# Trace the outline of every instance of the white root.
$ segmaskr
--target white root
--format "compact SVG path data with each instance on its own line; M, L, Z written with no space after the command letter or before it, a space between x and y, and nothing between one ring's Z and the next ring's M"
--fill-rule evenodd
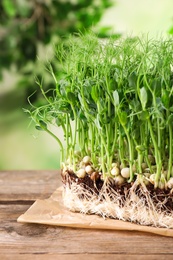
M143 163L143 176L136 174L137 178L130 189L124 190L124 195L118 191L114 190L111 181L115 184L120 186L124 184L130 176L130 167L121 168L116 162L112 164L111 174L113 178L107 178L102 188L99 192L99 194L94 192L92 188L84 188L84 184L73 181L70 184L66 183L63 194L64 205L72 211L88 214L95 214L116 219L133 222L138 224L159 227L173 228L173 211L167 209L165 205L168 199L166 196L164 201L159 201L154 203L153 196L151 199L150 193L146 187L150 181L154 186L155 182L156 174L150 174L150 170ZM102 179L102 173L94 170L92 166L91 159L89 156L85 156L80 163L80 169L76 172L77 178L83 178L88 175L95 185L98 178ZM166 183L166 179L167 172L162 172L161 177L157 186L161 189L169 188L173 194L173 177ZM68 166L64 164L62 167L64 176L71 166ZM155 165L152 166L154 169ZM156 198L158 200L157 195Z
M74 182L69 185L67 183L63 193L63 197L64 205L70 210L76 212L80 212L86 214L95 214L100 215L104 217L109 217L121 220L128 221L136 223L143 225L149 225L159 227L173 228L173 216L172 212L169 213L165 211L161 210L162 204L161 202L156 205L153 204L153 201L149 194L148 190L143 182L140 183L140 190L138 181L134 182L134 183L130 190L127 191L123 197L119 192L118 192L111 188L109 181L104 184L99 194L94 193L89 190L78 184Z

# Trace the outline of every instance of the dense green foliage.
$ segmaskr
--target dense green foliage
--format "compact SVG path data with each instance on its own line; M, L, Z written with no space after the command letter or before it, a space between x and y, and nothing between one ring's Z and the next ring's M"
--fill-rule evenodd
M33 92L34 80L34 75L42 76L43 70L43 64L41 67L36 58L41 58L43 52L44 54L44 58L42 64L46 56L47 51L46 48L50 44L58 44L60 38L73 32L86 30L91 27L94 27L100 20L106 8L110 7L113 4L111 0L92 1L92 0L84 1L86 0L66 0L62 1L50 0L45 1L41 0L1 0L0 5L0 80L2 77L4 68L8 70L12 68L16 70L17 74L20 75L20 85L18 81L18 85L26 88L29 92L26 96ZM101 36L105 36L108 28L102 28L100 31ZM47 78L47 86L52 84L51 78ZM48 59L51 59L50 54Z
M143 172L142 164L145 163L150 175L156 172L155 179L155 188L161 181L164 185L173 175L172 169L173 157L173 100L173 40L152 40L136 38L132 39L101 41L93 33L86 36L70 38L67 45L63 44L58 48L57 53L58 63L61 62L61 74L57 73L49 66L50 71L55 81L55 86L51 97L49 94L42 91L46 101L46 104L37 108L33 107L29 112L32 118L36 123L38 128L46 131L53 135L58 142L61 148L62 156L61 161L68 159L75 172L78 167L78 161L86 155L89 155L95 168L102 172L104 177L111 176L111 168L113 162L117 162L124 167L130 167L130 175L129 182L133 181L137 174L142 176ZM50 122L63 128L66 145L66 150L65 154L61 141L52 133L48 130ZM80 149L80 159L76 151ZM71 122L74 122L74 131L73 131ZM39 82L40 86L42 90L42 84Z

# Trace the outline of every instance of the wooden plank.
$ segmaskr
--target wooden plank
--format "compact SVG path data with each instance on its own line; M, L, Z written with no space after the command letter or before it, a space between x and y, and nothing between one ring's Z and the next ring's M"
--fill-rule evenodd
M25 224L17 223L18 216L25 212L29 207L32 202L38 198L43 199L49 197L54 190L61 185L60 172L56 171L13 171L9 172L5 171L0 173L0 259L39 259L77 259L117 259L121 259L125 257L129 259L165 259L173 259L173 238L154 235L147 233L120 231L98 230L68 228L42 225L32 224Z
M28 205L15 205L0 205L0 254L3 255L9 254L20 255L47 255L51 254L56 255L56 254L63 255L67 254L70 255L81 255L85 254L98 255L106 254L108 255L115 254L116 256L120 255L133 256L143 256L154 256L158 256L160 260L160 255L165 257L168 255L173 257L173 238L154 235L138 232L118 231L98 230L67 228L33 224L22 224L16 222L17 217L24 212L28 207ZM19 259L17 256L15 259Z
M68 260L81 260L79 259L86 260L110 260L114 259L119 260L125 259L127 258L129 260L159 260L172 260L173 258L171 255L162 256L160 255L132 255L126 254L128 255L116 254L70 254L35 254L37 255L31 254L23 254L25 255L19 254L9 254L9 253L5 255L0 254L0 259L7 260L15 260L13 259L22 260L51 260L55 259Z
M33 201L39 198L41 199L46 198L48 198L55 189L61 185L60 172L61 171L52 171L48 170L50 171L1 171L0 174L0 202L5 201Z

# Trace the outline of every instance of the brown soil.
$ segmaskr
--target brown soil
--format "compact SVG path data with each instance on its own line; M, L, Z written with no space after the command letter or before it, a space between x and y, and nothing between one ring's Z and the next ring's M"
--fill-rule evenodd
M157 188L155 190L154 185L150 184L145 187L147 187L146 191L150 196L152 200L154 205L162 211L162 210L168 212L166 213L170 213L173 209L173 195L170 189L164 190ZM68 185L70 187L71 184L75 182L76 183L83 186L84 188L85 189L90 191L90 193L98 194L101 190L104 183L100 178L94 181L91 179L89 175L87 175L83 178L79 178L72 172L66 172L65 174L61 174L62 176L62 181L64 185ZM109 183L109 187L117 192L123 197L124 199L132 186L133 183L129 184L130 183L125 183L121 185L117 185L112 179ZM138 193L144 198L145 196L140 193L140 184L135 192ZM80 194L80 199L82 199L83 195L84 194ZM113 194L109 196L113 198L114 194ZM102 195L102 199L104 200L104 198ZM146 204L147 206L147 202L146 200Z

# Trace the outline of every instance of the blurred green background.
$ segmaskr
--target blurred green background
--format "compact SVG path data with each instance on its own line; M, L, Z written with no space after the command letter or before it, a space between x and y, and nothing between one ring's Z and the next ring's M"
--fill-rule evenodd
M167 36L172 37L173 31L173 0L147 0L143 1L133 0L61 0L57 1L53 0L1 0L0 5L0 170L21 169L55 169L59 168L59 149L54 140L45 133L35 130L34 124L31 124L27 114L23 112L22 108L27 108L28 104L27 97L31 95L32 102L38 103L41 97L37 86L35 82L35 77L44 78L44 84L46 88L50 88L52 84L52 79L45 69L45 63L50 59L56 65L53 60L54 46L58 44L61 39L65 39L68 34L80 31L84 32L89 28L96 32L102 39L112 34L116 37L126 35L130 36L144 33L148 33L150 37ZM61 130L56 130L57 134L62 136ZM31 94L36 90L38 91L33 95Z

